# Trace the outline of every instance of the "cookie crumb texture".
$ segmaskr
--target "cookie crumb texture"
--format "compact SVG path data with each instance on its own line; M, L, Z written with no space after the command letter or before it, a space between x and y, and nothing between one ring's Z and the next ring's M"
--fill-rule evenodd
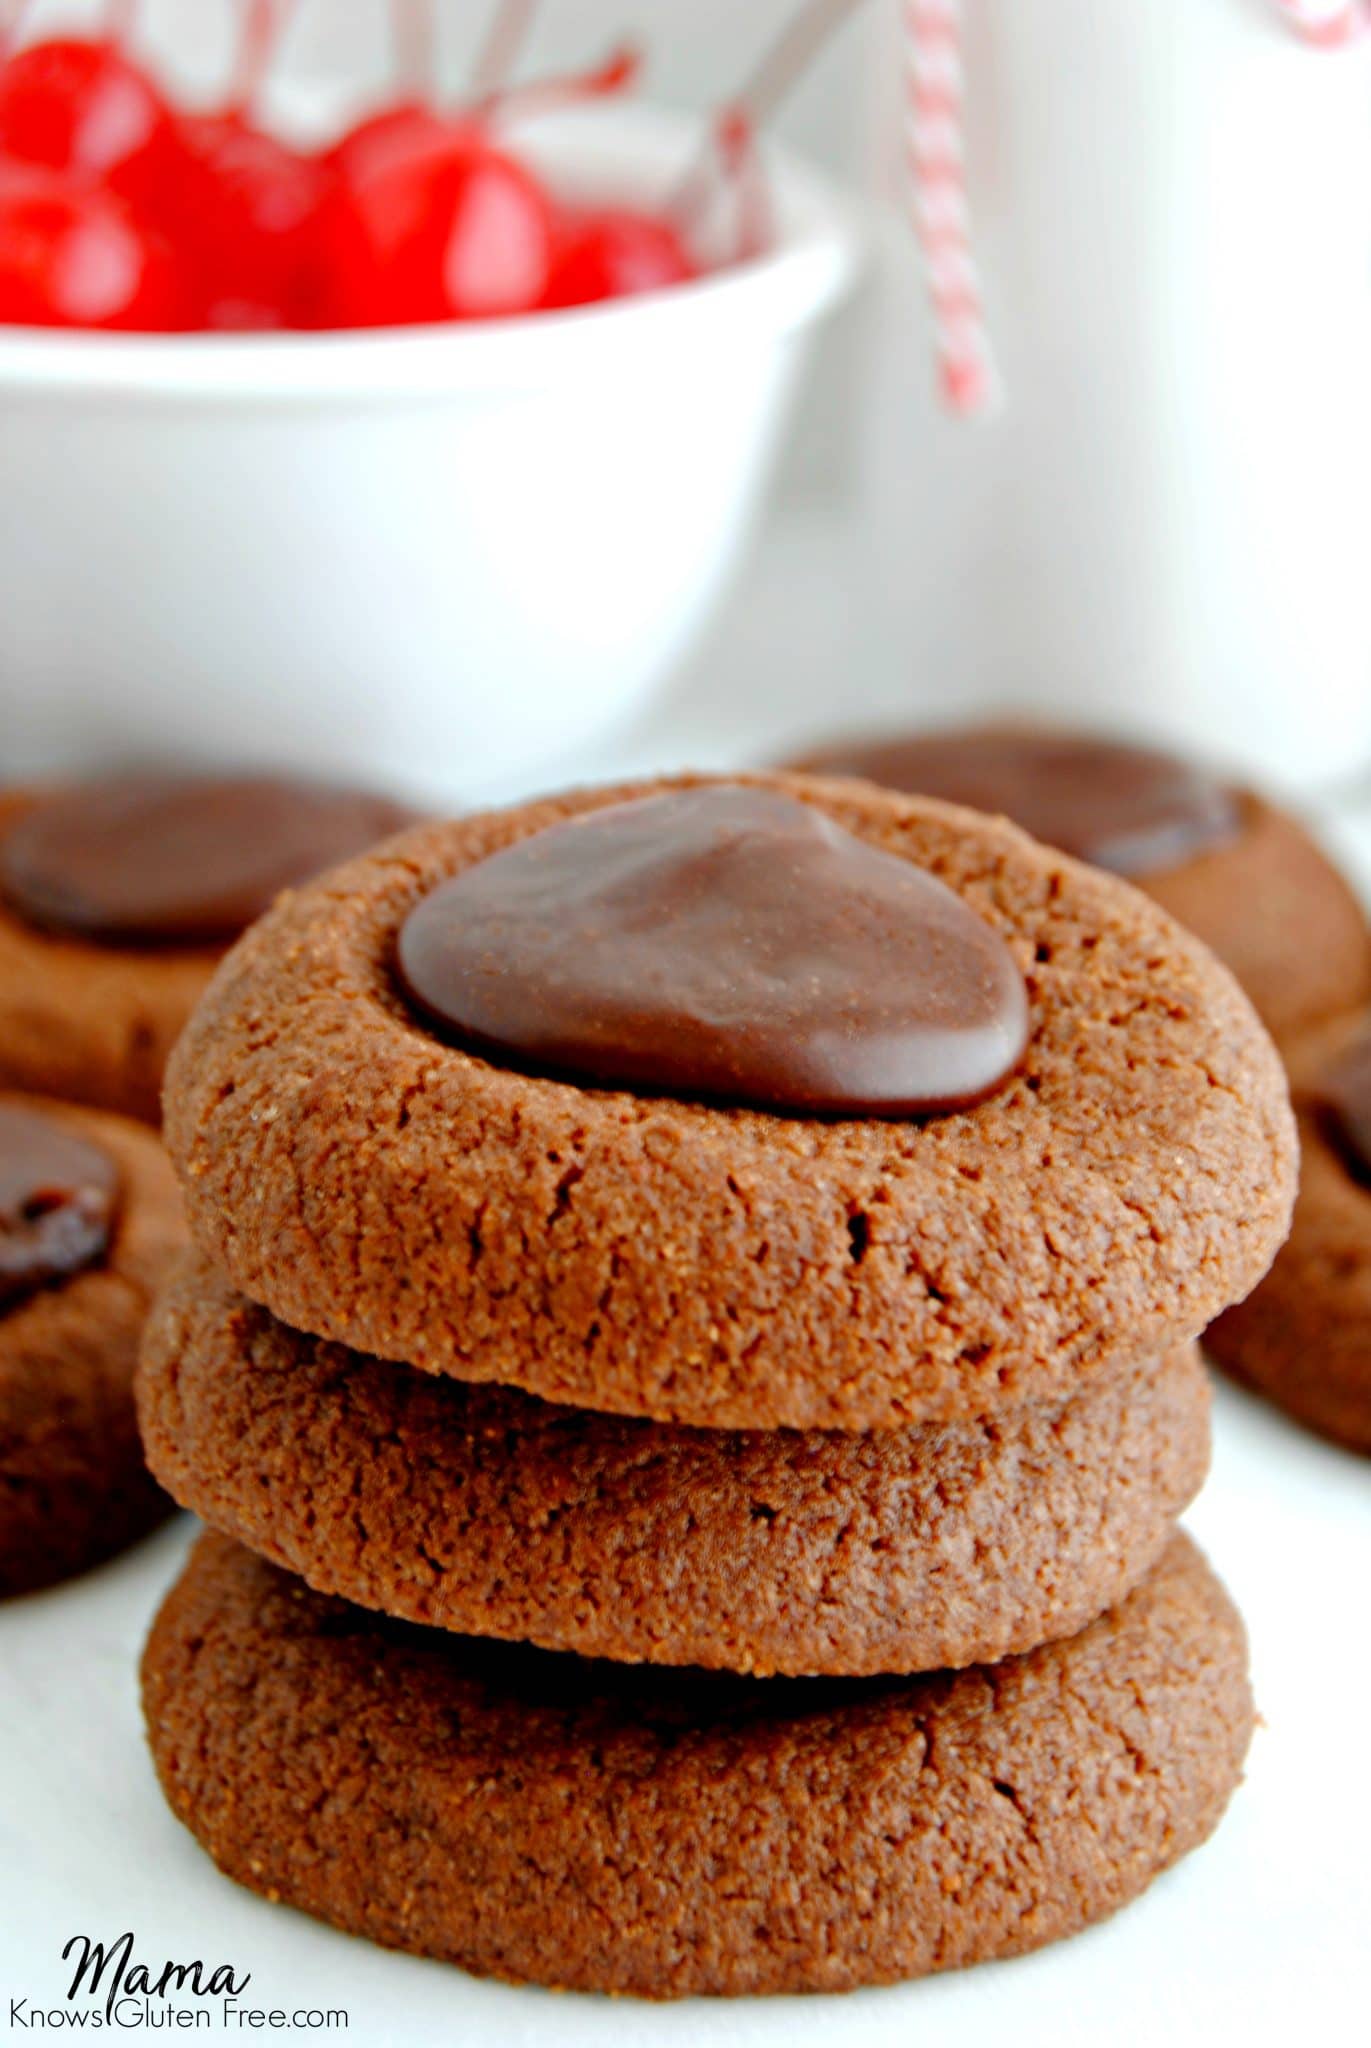
M50 1114L112 1155L121 1173L120 1203L108 1252L101 1262L29 1297L0 1318L0 1597L27 1592L64 1580L118 1553L165 1517L173 1505L147 1472L137 1428L132 1386L140 1338L153 1293L163 1283L185 1239L180 1200L170 1169L155 1138L138 1126L97 1112L16 1097L15 1101Z
M993 1660L1078 1630L1131 1589L1157 1558L1205 1474L1209 1446L1207 1381L1192 1347L1063 1403L992 1421L865 1434L708 1432L554 1406L514 1390L441 1380L288 1331L193 1256L156 1311L144 1345L138 1404L151 1467L179 1503L315 1587L412 1622L608 1658L749 1672L845 1675L929 1670Z
M785 1117L535 1078L441 1042L404 1005L392 974L396 936L411 907L444 878L562 818L699 778L582 794L418 830L283 901L229 955L172 1059L166 1132L199 1243L247 1293L292 1326L433 1372L515 1385L557 1402L712 1427L862 1429L977 1416L1074 1394L1093 1370L1174 1350L1256 1283L1287 1228L1295 1148L1283 1071L1249 1004L1215 959L1137 891L1037 846L1008 824L856 785L748 777L811 802L867 842L926 867L1005 937L1029 986L1034 1031L1021 1071L978 1108L921 1122Z
M205 1535L154 1624L143 1665L144 1704L154 1757L169 1804L231 1878L354 1933L507 1980L654 1997L853 1989L1030 1950L1109 1915L1211 1832L1238 1780L1252 1725L1243 1629L1223 1590L1188 1539L1178 1536L1137 1592L1074 1639L992 1667L905 1681L769 1680L633 1670L410 1629L317 1595L220 1536Z

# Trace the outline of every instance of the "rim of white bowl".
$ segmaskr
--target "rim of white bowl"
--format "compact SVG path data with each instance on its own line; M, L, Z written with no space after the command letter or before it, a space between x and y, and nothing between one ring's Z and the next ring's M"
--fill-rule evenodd
M213 402L346 402L544 388L661 354L694 357L734 344L743 333L774 341L820 317L844 296L856 278L866 237L860 203L785 150L767 148L777 230L775 245L763 254L661 292L611 303L489 321L388 329L189 336L60 332L0 327L0 398L23 392L59 393L80 399L127 398ZM617 170L662 174L685 161L700 137L700 118L655 106L636 104L529 123L525 132L530 153L572 173L586 172L612 192Z

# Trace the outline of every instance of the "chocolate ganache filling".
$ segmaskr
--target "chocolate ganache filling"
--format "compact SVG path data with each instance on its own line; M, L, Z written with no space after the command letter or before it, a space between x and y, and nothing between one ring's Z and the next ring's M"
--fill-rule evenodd
M777 791L722 785L620 803L545 829L442 883L412 910L398 937L398 973L409 1000L438 1031L494 1058L596 1083L792 1112L909 1116L965 1108L991 1093L1019 1064L1028 1036L1025 982L1004 939L941 881L907 861L866 844L813 807Z

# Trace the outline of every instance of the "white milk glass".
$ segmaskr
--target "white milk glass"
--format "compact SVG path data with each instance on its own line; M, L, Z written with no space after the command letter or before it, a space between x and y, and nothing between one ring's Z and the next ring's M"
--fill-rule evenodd
M1300 46L1265 0L966 0L970 190L992 329L1009 398L999 418L972 426L941 416L934 400L917 263L892 212L869 411L867 476L878 590L910 713L952 715L988 702L1155 727L1291 785L1333 784L1371 761L1371 38L1339 52ZM897 129L900 54L894 8L879 87L887 136Z

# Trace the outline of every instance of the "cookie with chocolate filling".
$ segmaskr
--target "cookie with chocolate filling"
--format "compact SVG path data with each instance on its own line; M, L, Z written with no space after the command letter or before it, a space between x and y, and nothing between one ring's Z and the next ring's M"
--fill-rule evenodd
M413 821L414 813L373 794L261 776L217 779L138 775L0 795L0 1079L10 1084L158 1121L161 1085L167 1054L226 948L280 893Z
M360 1936L506 1980L654 1998L846 1990L1029 1951L1108 1916L1210 1835L1239 1779L1252 1725L1243 1627L1194 1545L1179 1535L1130 1597L1074 1637L995 1665L911 1679L804 1680L634 1669L409 1627L316 1594L222 1536L205 1535L155 1621L142 1665L150 1748L170 1807L231 1879Z
M1260 796L1163 749L1027 723L990 722L817 746L798 765L812 773L849 776L1007 816L1050 845L1129 878L1199 936L1228 964L1279 1041L1332 1014L1371 999L1371 925L1350 885L1298 820Z
M1248 1300L1219 1318L1205 1340L1215 1361L1316 1431L1355 1450L1371 1454L1371 1014L1358 1013L1332 1022L1287 1049L1301 1140L1301 1176L1291 1233L1267 1277Z
M556 1402L707 1427L864 1430L993 1417L1033 1403L1064 1403L1110 1374L1179 1349L1262 1275L1289 1222L1295 1147L1284 1077L1272 1045L1227 971L1160 909L1123 882L1041 847L1008 823L854 784L764 778L692 779L588 792L418 829L282 901L228 957L172 1058L166 1134L199 1244L244 1293L292 1327L437 1374L509 1384Z
M180 1204L171 1171L154 1136L121 1118L16 1095L0 1095L0 1596L28 1591L78 1573L127 1546L169 1512L171 1504L146 1471L136 1424L132 1386L139 1340L150 1300L185 1241Z

